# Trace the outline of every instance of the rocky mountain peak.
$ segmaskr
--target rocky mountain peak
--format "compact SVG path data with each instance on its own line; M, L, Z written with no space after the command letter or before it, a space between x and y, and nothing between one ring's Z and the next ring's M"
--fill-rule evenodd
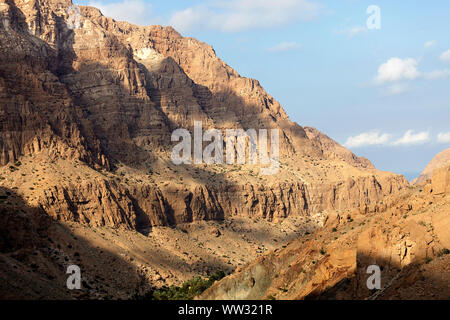
M450 163L450 148L448 148L437 154L428 164L424 170L419 177L410 182L412 183L411 184L417 185L422 184L426 182L426 180L431 179L434 171L435 170L443 167Z

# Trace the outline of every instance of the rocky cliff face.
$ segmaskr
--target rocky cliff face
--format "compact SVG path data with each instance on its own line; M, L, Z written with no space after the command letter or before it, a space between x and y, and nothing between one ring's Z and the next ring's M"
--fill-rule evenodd
M432 192L437 195L442 195L449 194L450 192L450 166L445 166L441 168L439 168L434 170L432 178Z
M450 235L448 231L450 226L450 192L449 167L435 170L432 182L421 187L411 188L393 196L386 197L377 209L375 214L361 215L341 215L329 216L322 229L293 241L284 248L277 249L261 257L215 284L201 295L199 299L450 299ZM368 267L374 265L379 267L381 280L379 290L369 290L367 282L373 271L368 272Z
M408 184L403 177L377 171L368 160L359 158L316 130L303 128L290 120L278 102L265 91L257 80L242 77L218 57L210 46L195 39L183 37L172 28L156 26L141 27L104 17L98 9L82 6L74 28L69 28L75 17L69 0L0 0L0 157L2 185L17 189L32 205L41 207L55 219L93 225L120 226L140 230L160 225L167 225L202 220L220 220L233 215L256 216L275 221L291 215L307 215L322 212L344 211L371 212L384 196L397 192ZM202 122L204 128L280 129L280 172L273 176L261 176L256 165L174 165L170 160L172 131L178 128L192 129L195 120Z
M320 148L324 156L328 159L337 159L342 160L354 166L362 168L374 168L373 164L367 159L363 157L358 157L350 151L333 140L315 128L311 127L304 127L305 131L309 139L316 141Z
M450 163L450 148L446 149L435 156L430 162L418 178L417 178L410 182L415 185L424 184L427 180L432 178L433 173L436 169L441 168L445 166Z

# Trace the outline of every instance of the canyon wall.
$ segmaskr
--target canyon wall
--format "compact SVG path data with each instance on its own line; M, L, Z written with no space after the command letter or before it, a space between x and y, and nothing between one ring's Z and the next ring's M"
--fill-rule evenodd
M305 129L290 120L279 103L265 91L257 80L242 77L216 55L212 47L195 39L182 36L171 27L151 26L138 26L104 17L97 8L81 6L76 27L70 28L74 13L69 0L0 0L0 165L0 174L6 178L0 182L6 187L15 188L33 204L40 206L55 219L96 225L119 226L141 230L154 226L208 219L220 220L232 215L258 216L273 221L292 215L305 215L335 211L371 212L383 197L403 189L408 184L402 176L377 171L367 159L359 158L323 134L312 128ZM203 129L280 129L280 170L276 175L263 177L259 173L259 165L192 165L175 166L170 160L172 131L180 127L192 131L194 121L202 121Z

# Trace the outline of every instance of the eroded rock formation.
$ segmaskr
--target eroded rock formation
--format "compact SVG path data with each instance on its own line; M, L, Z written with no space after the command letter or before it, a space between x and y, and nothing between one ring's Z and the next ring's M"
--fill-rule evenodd
M427 166L418 178L414 179L411 183L417 185L421 184L425 184L427 180L432 178L433 173L436 169L441 168L449 164L450 162L450 148L446 149L439 153L429 162Z
M203 299L446 299L450 297L450 271L449 267L450 255L450 192L449 167L435 170L431 183L404 191L397 195L386 197L383 203L376 209L377 213L365 215L330 215L326 221L323 229L294 241L284 248L277 249L259 258L230 276L215 284L199 297ZM381 273L381 290L372 290L367 285L367 281L372 272L367 273L369 266L377 266Z
M218 57L210 46L195 39L183 37L171 27L149 26L143 27L115 21L102 15L96 8L82 6L74 29L70 27L74 17L70 0L3 0L0 4L0 38L1 44L0 83L0 162L5 186L18 188L21 195L28 196L31 204L41 206L55 219L97 225L118 226L139 229L204 219L220 219L232 215L260 216L272 221L291 215L304 215L326 211L342 210L370 212L383 197L404 188L407 183L403 177L377 171L368 160L359 158L316 130L303 128L290 120L278 102L265 91L257 80L242 77ZM170 161L171 134L177 127L192 130L194 120L201 121L204 128L280 129L280 169L276 176L261 177L258 166L244 165L207 166L203 165L174 166ZM37 166L48 169L38 179ZM11 168L17 160L25 164Z

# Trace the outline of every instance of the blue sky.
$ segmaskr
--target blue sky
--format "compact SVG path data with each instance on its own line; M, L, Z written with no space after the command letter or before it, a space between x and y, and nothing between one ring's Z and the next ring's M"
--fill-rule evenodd
M266 90L281 103L292 120L303 126L314 126L350 149L358 155L367 157L380 169L404 174L409 180L418 175L435 154L450 146L450 39L447 34L450 27L450 2L443 0L427 1L299 0L174 0L168 1L126 0L74 0L78 4L89 4L100 8L105 15L143 25L155 24L172 25L184 36L191 36L212 45L220 57L244 76L258 79ZM370 15L366 11L371 4L380 7L381 29L368 29L366 22Z

